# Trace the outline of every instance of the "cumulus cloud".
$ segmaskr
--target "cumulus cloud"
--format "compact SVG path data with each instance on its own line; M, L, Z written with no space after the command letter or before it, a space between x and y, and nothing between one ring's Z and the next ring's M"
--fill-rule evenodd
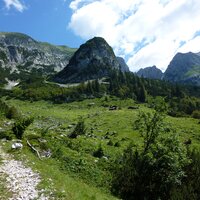
M145 67L155 65L164 71L172 58L177 52L200 51L200 46L198 45L200 41L200 12L200 1L198 0L145 0L77 0L73 0L70 5L70 7L73 12L69 26L73 30L75 34L85 39L88 39L94 36L99 36L104 37L113 48L116 54L125 57L132 71L136 71L141 67Z
M16 9L17 11L22 12L26 9L26 6L19 0L3 0L7 9L10 10L11 8L12 7Z

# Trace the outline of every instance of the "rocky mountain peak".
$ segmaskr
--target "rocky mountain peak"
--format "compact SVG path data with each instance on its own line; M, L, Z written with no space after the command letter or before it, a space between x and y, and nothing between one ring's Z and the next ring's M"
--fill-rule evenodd
M39 42L28 36L24 34L18 33L14 33L0 32L0 70L4 77L14 80L19 79L23 79L26 75L26 77L33 73L40 74L42 76L51 74L59 71L63 69L67 65L75 50L66 46L59 46L48 44L50 43Z
M37 44L37 42L29 36L21 33L9 32L0 32L0 43L5 45L6 46L11 46L9 45L18 46L27 46L25 47L32 46L36 46Z
M164 79L173 82L187 83L191 84L200 85L200 53L195 53L190 52L186 53L177 53L172 60L169 65L164 75Z
M89 80L101 78L109 75L109 72L114 69L119 70L120 70L121 66L113 51L113 50L109 45L103 38L99 37L93 37L95 38L89 40L78 49L70 60L68 65L60 72L54 77L54 81L62 83L74 83L81 82Z
M141 77L153 79L162 79L163 74L162 71L155 66L151 66L153 67L147 67L143 69L142 67L137 73L138 76Z

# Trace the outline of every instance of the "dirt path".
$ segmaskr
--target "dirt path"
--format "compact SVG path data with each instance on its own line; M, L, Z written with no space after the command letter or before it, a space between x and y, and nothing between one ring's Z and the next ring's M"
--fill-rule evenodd
M0 165L0 176L1 174L6 176L6 187L13 193L13 197L8 200L31 200L35 199L42 200L48 200L48 198L46 197L37 190L37 186L40 181L40 178L38 173L33 172L31 168L25 167L21 161L14 160L11 155L8 154L4 152L0 145L0 156L3 161Z

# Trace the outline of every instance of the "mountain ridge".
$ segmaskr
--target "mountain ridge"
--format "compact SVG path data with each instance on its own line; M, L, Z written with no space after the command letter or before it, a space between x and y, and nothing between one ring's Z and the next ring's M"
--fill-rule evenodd
M151 67L141 68L136 74L140 77L148 78L153 79L157 79L161 80L163 76L163 74L161 70L159 69L158 69L155 65Z
M59 71L64 68L75 51L77 49L70 48L66 46L59 46L53 45L49 43L37 41L25 34L10 32L12 33L4 32L0 32L0 70L7 78L14 79L23 79L23 77L32 73L37 73L41 75L48 75Z
M121 65L119 62L119 58L116 57L112 48L103 38L99 37L95 37L82 44L80 47L74 54L70 60L69 63L64 69L54 76L53 81L61 83L74 83L87 81L89 80L102 78L108 76L112 70L130 71L129 70L124 64L126 62L120 58L121 62Z
M195 85L200 86L200 53L197 53L190 52L186 53L177 53L173 58L169 65L164 74L164 80L166 80L172 82L187 84L191 84Z

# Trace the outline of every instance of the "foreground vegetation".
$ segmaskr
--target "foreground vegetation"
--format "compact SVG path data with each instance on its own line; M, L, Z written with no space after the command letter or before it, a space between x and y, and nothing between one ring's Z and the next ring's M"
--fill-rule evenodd
M175 199L200 199L200 149L200 120L200 87L174 85L165 82L140 78L131 73L124 73L113 71L110 76L101 80L95 80L84 83L72 85L60 85L46 81L43 77L33 76L27 78L11 91L0 89L1 98L0 103L0 137L4 142L4 148L9 152L14 139L23 143L23 151L11 151L17 159L21 159L34 169L40 172L42 177L41 188L45 188L45 192L54 199L68 199L72 200L87 199L114 199L121 198L126 200L139 199ZM7 190L1 186L0 190Z
M159 104L154 102L143 104L138 104L134 99L120 99L116 97L108 96L100 98L61 104L53 104L52 102L42 101L33 102L9 99L0 107L9 106L5 109L1 109L1 127L4 129L1 132L1 138L13 139L17 137L21 139L24 146L22 152L15 152L16 157L27 161L28 165L41 172L43 179L40 188L46 188L46 192L56 199L116 199L111 193L124 199L160 199L185 199L185 195L189 199L199 199L199 166L200 159L198 150L200 137L199 126L199 120L188 117L180 117L182 118L171 117L163 113L166 108L155 106ZM36 153L27 145L27 140L37 149L42 157L42 161L38 158ZM11 142L7 142L5 148L9 151ZM113 105L117 108L112 111ZM16 129L22 134L16 133ZM159 97L158 101L163 102Z

